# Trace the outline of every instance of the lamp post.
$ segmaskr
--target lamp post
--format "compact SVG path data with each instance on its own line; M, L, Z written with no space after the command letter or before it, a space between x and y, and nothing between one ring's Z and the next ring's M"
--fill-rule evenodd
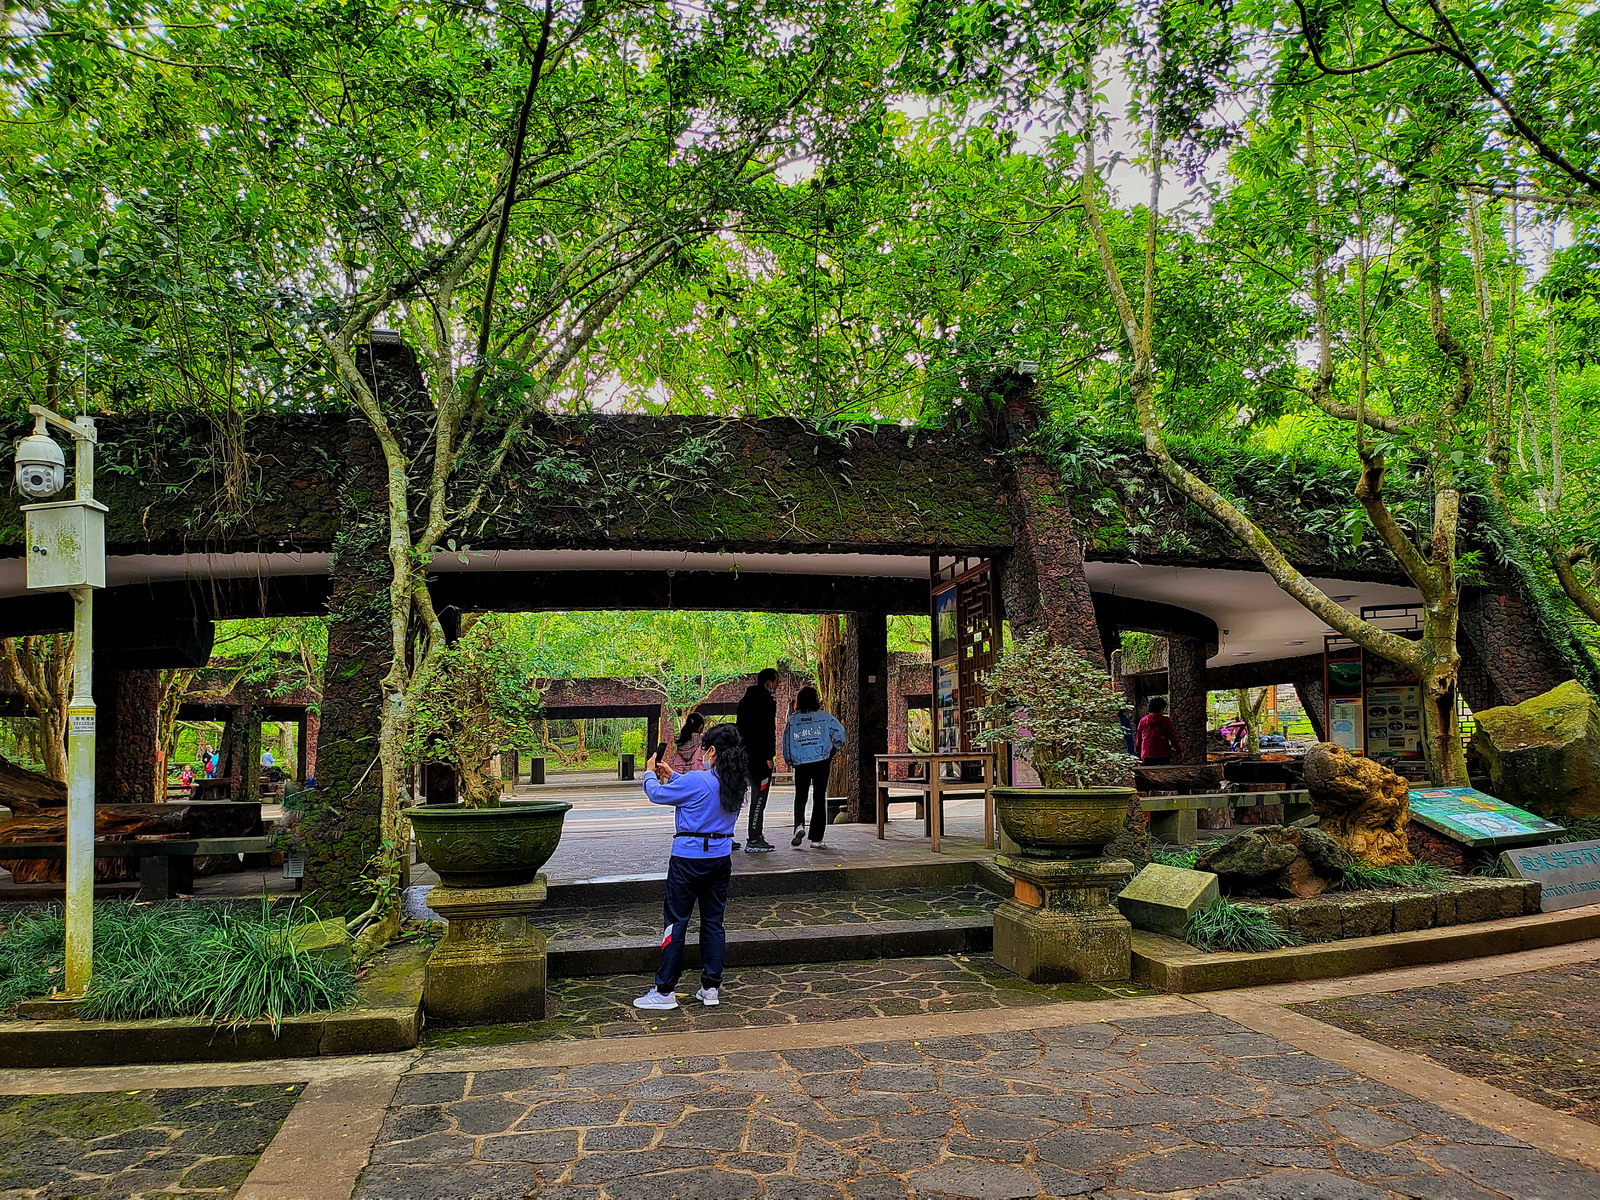
M104 506L93 499L95 428L92 418L67 419L39 405L29 405L36 424L33 433L17 445L15 482L23 493L38 500L58 493L64 484L65 458L45 427L54 427L74 439L74 499L24 505L28 589L39 591L66 591L72 596L74 611L74 673L68 732L68 795L66 825L66 944L63 998L81 998L92 974L93 920L96 710L93 697L93 591L105 586Z

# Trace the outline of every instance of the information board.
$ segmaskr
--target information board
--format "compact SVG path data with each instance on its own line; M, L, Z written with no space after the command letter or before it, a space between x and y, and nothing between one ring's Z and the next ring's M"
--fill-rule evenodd
M1366 690L1366 751L1370 757L1393 756L1419 759L1422 755L1421 712L1421 687L1415 684L1390 684L1386 685L1369 685Z
M1565 831L1563 827L1473 788L1459 787L1418 789L1409 791L1410 816L1424 825L1469 846L1510 846L1544 841Z
M1541 884L1541 910L1545 912L1600 903L1600 840L1552 845L1532 846L1503 852L1499 858L1514 876Z
M1352 753L1361 753L1362 721L1362 706L1359 699L1336 700L1329 703L1328 740Z

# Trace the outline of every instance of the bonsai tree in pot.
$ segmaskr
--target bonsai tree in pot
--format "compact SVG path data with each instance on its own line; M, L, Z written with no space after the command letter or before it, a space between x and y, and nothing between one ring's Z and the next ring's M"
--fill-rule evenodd
M1006 650L984 680L986 702L976 710L982 727L977 739L982 745L1010 744L1040 775L1040 788L993 788L1000 825L1028 856L1067 857L1098 854L1122 829L1128 804L1136 792L1125 784L1137 759L1127 753L1117 714L1123 703L1108 674L1071 647L1059 645L1038 633L1025 637Z
M550 801L501 803L500 782L484 770L500 751L524 737L540 711L539 695L530 689L497 619L482 617L465 620L460 638L430 662L424 687L413 709L405 740L406 757L412 764L441 764L451 767L458 776L462 805L432 805L405 809L417 836L420 854L446 885L458 887L508 886L530 882L555 850L570 803Z

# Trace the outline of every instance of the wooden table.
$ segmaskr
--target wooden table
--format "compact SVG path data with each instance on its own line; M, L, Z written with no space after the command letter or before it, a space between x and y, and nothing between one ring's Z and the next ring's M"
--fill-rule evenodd
M991 751L960 754L913 753L876 755L877 773L876 830L879 840L884 839L887 808L890 802L905 802L905 797L889 797L890 788L918 791L924 804L924 823L934 852L939 852L942 829L942 802L947 797L978 795L983 799L984 844L986 848L994 848L994 809L990 789L995 781L995 756ZM943 777L944 766L973 762L980 763L981 777L977 780ZM895 763L919 764L923 767L922 778L890 779L890 770Z

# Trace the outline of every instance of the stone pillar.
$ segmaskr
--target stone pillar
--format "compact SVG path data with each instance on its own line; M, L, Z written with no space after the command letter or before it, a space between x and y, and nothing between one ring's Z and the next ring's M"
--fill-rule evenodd
M1169 715L1174 722L1182 748L1177 762L1205 764L1207 724L1206 697L1206 646L1196 639L1172 637L1168 641L1168 685Z
M1298 682L1293 685L1297 696L1313 728L1317 740L1322 741L1326 740L1325 720L1325 687L1322 679Z
M318 715L307 708L301 715L297 727L296 761L298 770L297 782L303 785L307 779L315 776L315 750Z
M441 885L429 890L426 904L449 923L443 940L433 950L426 966L423 1002L430 1022L449 1025L538 1021L546 1017L547 939L528 919L547 896L547 877L541 873L533 883L497 888L457 888Z
M96 761L96 791L98 803L157 803L165 800L165 776L158 763L160 751L160 671L148 669L120 669L96 664L95 691L97 714Z
M1568 627L1554 628L1561 618L1542 620L1510 572L1502 569L1493 572L1496 591L1474 590L1463 593L1459 621L1460 689L1473 711L1521 703L1576 677L1590 687L1593 662Z
M843 688L847 743L842 753L845 757L846 819L851 822L870 822L876 819L876 756L888 752L888 677L887 620L883 613L851 613L846 616Z
M333 549L327 659L323 697L315 742L316 790L309 794L294 836L305 854L305 889L336 910L364 906L354 885L378 848L382 777L377 763L382 700L380 684L390 658L389 593L391 574L385 551L385 483L378 446L363 420L352 419L346 451L346 470L339 487L340 528Z
M1032 380L1010 374L998 383L1005 394L1001 415L1005 443L1010 447L1012 468L1007 499L1013 528L1012 552L998 564L1002 602L1014 639L1041 631L1057 643L1073 646L1093 662L1105 667L1107 658L1083 564L1082 540L1075 530L1070 503L1071 497L1055 467L1030 447L1041 420Z
M1132 862L1115 858L1050 859L1000 854L995 864L1014 877L1014 895L994 913L994 957L1003 967L1032 982L1049 983L1127 979L1131 973L1131 925L1109 901L1109 890L1135 871Z
M233 708L222 738L222 753L219 758L219 776L236 778L233 799L243 802L259 802L261 798L260 781L262 744L260 708L252 703Z

